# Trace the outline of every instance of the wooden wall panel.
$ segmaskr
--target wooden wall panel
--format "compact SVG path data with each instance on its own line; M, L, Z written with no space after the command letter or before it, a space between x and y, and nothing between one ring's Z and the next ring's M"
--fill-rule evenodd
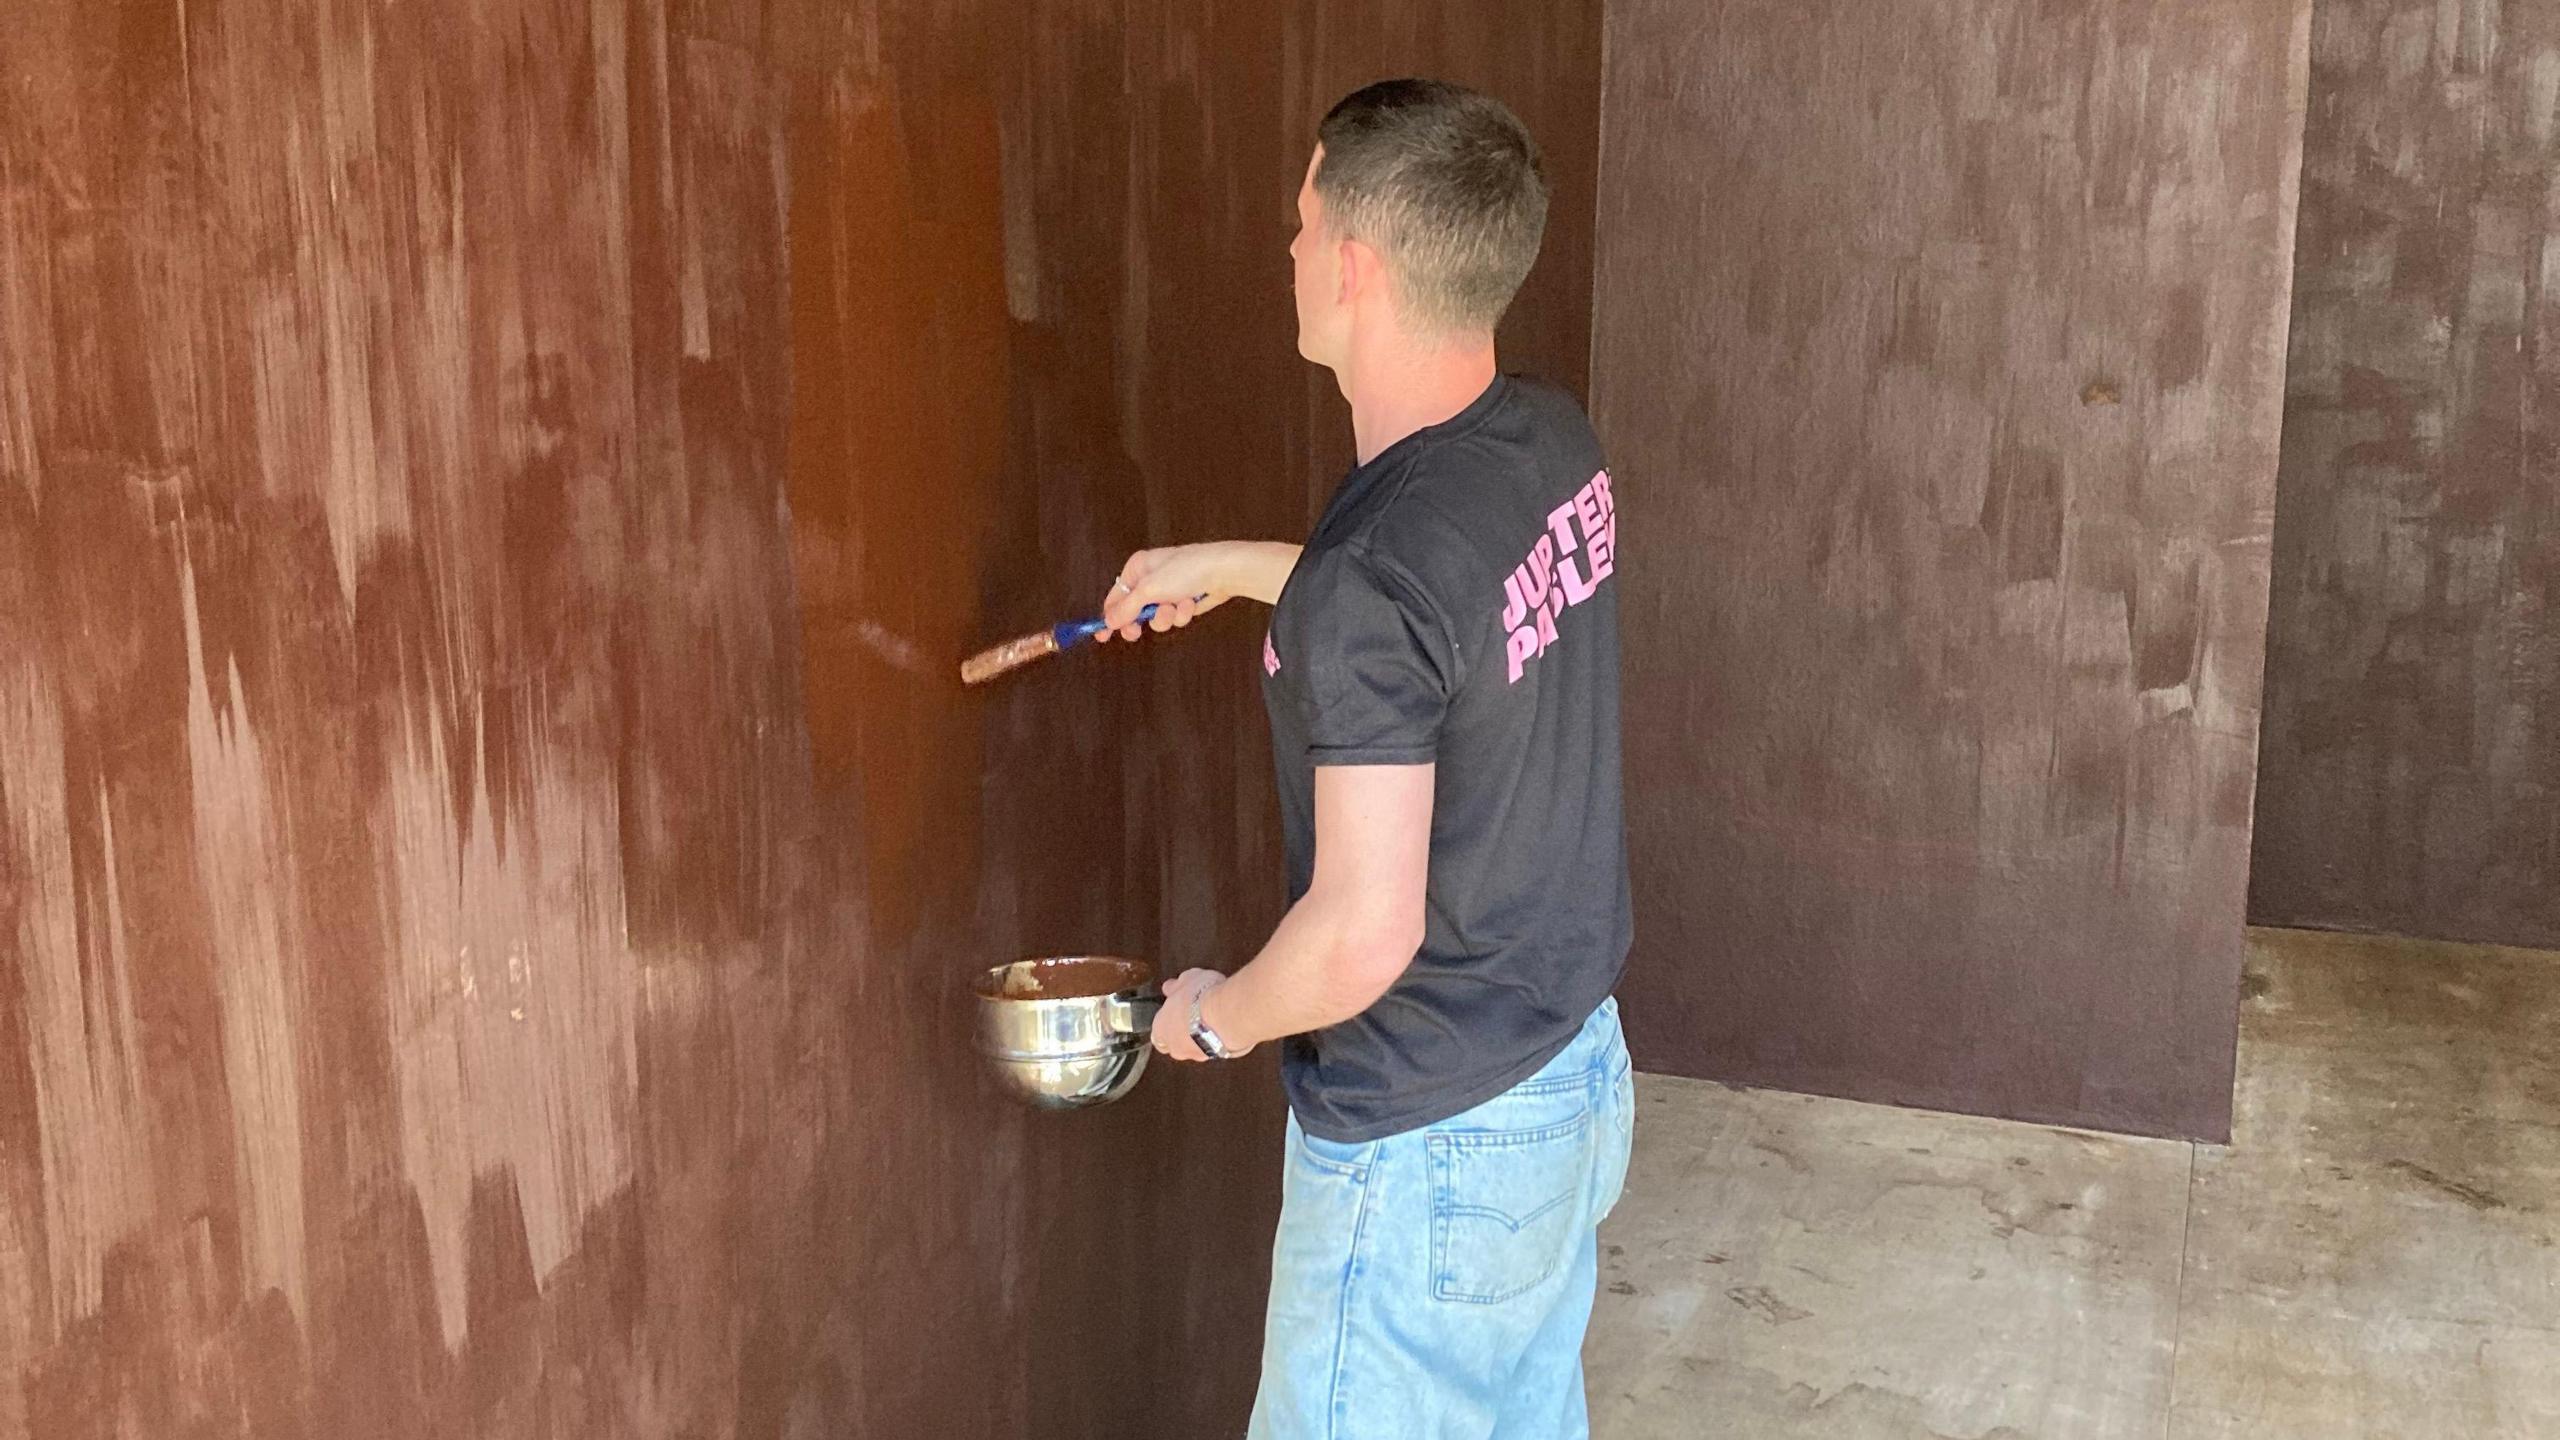
M1640 935L1626 988L1631 1042L1647 1068L1910 1104L2210 1138L2228 1126L2288 267L2301 125L2307 0L1868 4L1620 0L1608 12L1593 383L1598 419L1627 499L1627 752Z
M1080 656L973 693L953 673L973 644L1083 609L1128 548L1183 536L1294 531L1348 424L1291 353L1287 253L1294 185L1325 101L1379 74L1432 70L1496 87L1543 130L1562 188L1553 249L1512 333L1514 357L1578 381L1587 343L1598 6L1201 7L1153 0L519 3L472 7L34 1L0 44L0 1222L0 1437L1193 1435L1239 1429L1253 1380L1282 1110L1268 1062L1153 1076L1125 1103L1087 1115L1031 1116L997 1097L968 1053L968 975L1019 952L1119 948L1171 965L1239 963L1279 913L1282 874L1248 623L1208 623L1176 647Z
M2276 537L2265 738L2251 907L2256 920L2560 948L2560 439L2540 405L2560 392L2560 118L2560 12L2548 4L2319 0L2313 27L2310 92Z

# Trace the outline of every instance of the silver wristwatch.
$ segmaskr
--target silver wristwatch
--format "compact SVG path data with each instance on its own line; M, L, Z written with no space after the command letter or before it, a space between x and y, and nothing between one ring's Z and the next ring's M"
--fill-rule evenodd
M1229 1050L1222 1038L1204 1021L1203 1009L1206 993L1215 986L1205 986L1194 992L1188 1019L1190 1037L1203 1053L1213 1060L1231 1059Z

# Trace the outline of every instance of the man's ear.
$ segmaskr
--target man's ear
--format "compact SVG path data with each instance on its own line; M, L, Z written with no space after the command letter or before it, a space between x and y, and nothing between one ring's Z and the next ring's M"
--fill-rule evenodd
M1382 259L1374 247L1359 239L1345 239L1340 242L1340 277L1338 302L1347 307L1362 293L1373 290L1383 279Z

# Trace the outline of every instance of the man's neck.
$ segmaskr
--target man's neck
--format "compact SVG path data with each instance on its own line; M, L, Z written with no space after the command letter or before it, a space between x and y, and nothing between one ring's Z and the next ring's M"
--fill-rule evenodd
M1358 462L1365 465L1406 436L1456 416L1482 395L1497 375L1496 355L1490 335L1474 340L1438 346L1397 345L1363 357L1337 378L1352 410Z

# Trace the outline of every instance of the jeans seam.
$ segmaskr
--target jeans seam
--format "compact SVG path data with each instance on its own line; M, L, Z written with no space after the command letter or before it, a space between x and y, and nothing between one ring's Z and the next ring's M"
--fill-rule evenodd
M1363 1270L1363 1248L1372 1211L1375 1189L1368 1174L1364 1173L1354 1178L1361 1192L1338 1302L1337 1327L1328 1400L1328 1440L1339 1440L1345 1427L1345 1383L1354 1292Z
M1526 1130L1467 1130L1440 1132L1428 1136L1429 1145L1459 1152L1517 1148L1548 1142L1578 1130L1590 1128L1594 1118L1592 1110L1587 1108L1570 1120Z
M1448 1216L1483 1219L1501 1224L1511 1233L1516 1235L1561 1205L1575 1198L1570 1191L1555 1196L1518 1217L1491 1206L1449 1204L1442 1213Z
M1302 1146L1300 1150L1301 1157L1314 1166L1338 1177L1349 1179L1355 1182L1365 1182L1369 1165L1336 1161L1317 1154Z

